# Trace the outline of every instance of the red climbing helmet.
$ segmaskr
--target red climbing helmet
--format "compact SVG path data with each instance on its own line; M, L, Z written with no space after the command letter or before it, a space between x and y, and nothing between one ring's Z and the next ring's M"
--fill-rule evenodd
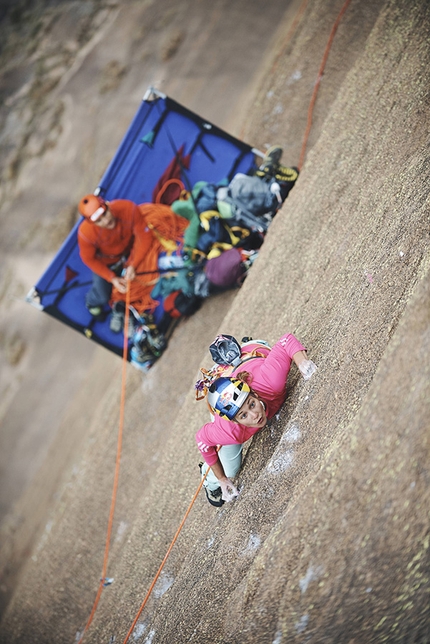
M78 209L81 215L92 222L96 222L106 211L108 207L106 201L101 197L92 194L84 196L79 203Z

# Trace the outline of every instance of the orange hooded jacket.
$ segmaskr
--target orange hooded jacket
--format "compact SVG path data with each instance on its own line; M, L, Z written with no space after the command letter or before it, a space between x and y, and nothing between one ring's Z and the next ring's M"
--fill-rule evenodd
M127 257L125 266L133 266L137 274L135 279L130 283L130 303L141 313L154 310L159 303L151 298L150 293L159 276L158 271L158 256L165 247L163 243L167 240L180 244L189 221L175 214L169 206L149 203L138 205L128 200L114 200L107 204L117 222L113 230L101 228L86 220L82 222L78 230L78 240L81 259L92 271L111 283L115 273L108 268L123 256ZM125 300L125 296L114 288L112 292L112 302Z

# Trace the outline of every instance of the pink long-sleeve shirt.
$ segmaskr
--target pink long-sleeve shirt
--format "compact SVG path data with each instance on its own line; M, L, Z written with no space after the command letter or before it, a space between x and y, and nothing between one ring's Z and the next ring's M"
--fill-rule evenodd
M293 334L284 334L268 353L266 358L257 357L246 361L233 370L232 375L245 371L251 374L252 379L249 383L252 388L266 404L266 412L268 419L272 418L280 408L285 400L286 394L286 384L291 365L293 354L306 349ZM248 427L236 422L221 418L219 415L215 415L214 420L202 426L196 435L197 445L206 463L211 466L218 460L216 445L241 444L250 438L261 429Z

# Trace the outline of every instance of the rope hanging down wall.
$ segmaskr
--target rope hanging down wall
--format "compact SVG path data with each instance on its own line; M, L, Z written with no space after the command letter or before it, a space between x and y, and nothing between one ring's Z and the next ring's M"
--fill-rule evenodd
M114 479L108 523L103 563L101 576L97 593L91 612L84 629L80 637L78 644L82 644L83 638L91 623L97 608L101 595L106 583L107 577L107 569L112 528L115 508L119 477L124 419L126 384L126 373L127 363L128 341L127 332L129 320L129 315L130 293L129 283L127 281L126 304L125 311L122 373L121 394L120 407L119 426Z

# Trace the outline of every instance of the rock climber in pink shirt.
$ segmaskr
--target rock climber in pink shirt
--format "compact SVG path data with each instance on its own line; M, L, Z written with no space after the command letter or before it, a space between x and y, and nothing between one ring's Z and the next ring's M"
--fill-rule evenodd
M259 355L245 360L235 367L228 377L222 376L218 378L210 385L207 395L207 401L213 416L213 421L202 426L196 435L197 445L205 461L201 468L202 476L211 468L204 482L208 501L213 505L218 506L235 498L240 493L231 480L237 473L241 464L243 443L266 426L267 422L277 413L285 400L287 379L292 362L296 364L306 381L316 371L316 366L307 356L305 347L291 334L284 334L272 348L256 344ZM252 350L252 343L248 343L247 352Z

